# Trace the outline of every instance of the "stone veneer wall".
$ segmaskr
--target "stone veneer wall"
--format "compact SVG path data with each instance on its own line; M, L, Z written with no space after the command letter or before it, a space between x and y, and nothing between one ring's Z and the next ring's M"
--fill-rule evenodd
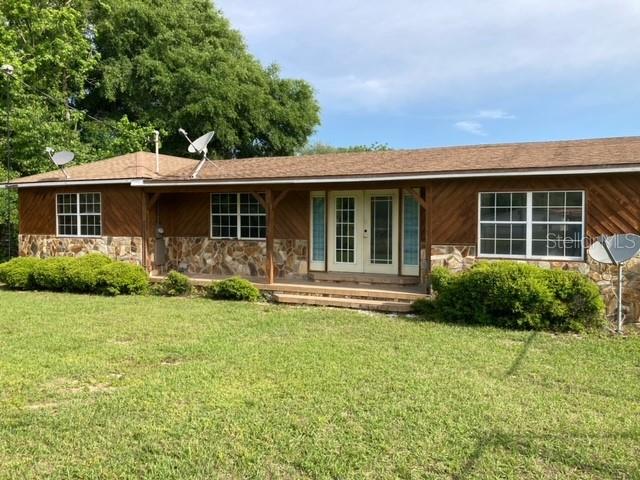
M599 287L605 300L607 317L614 321L617 307L617 267L602 265L588 258L587 262L526 260L526 262L538 265L543 268L554 268L578 271L593 280ZM636 328L640 328L640 257L636 257L625 264L623 287L623 307L625 314L625 325L634 324ZM432 268L442 266L456 272L468 269L477 261L475 245L433 245L431 251L431 260Z
M35 256L43 258L57 256L79 256L93 252L99 252L117 260L126 261L143 265L142 254L142 237L116 237L110 236L94 238L72 237L60 237L44 235L19 235L19 255L24 256Z
M173 269L189 273L219 275L235 275L261 277L265 275L266 241L213 239L205 237L166 237L164 241L166 246L166 258L165 271ZM307 240L292 240L274 239L274 251L275 274L277 278L297 278L304 277L307 273Z

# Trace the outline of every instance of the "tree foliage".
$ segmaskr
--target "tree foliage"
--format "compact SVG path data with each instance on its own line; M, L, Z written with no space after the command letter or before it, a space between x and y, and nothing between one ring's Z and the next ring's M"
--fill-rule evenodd
M77 107L90 88L89 75L97 66L100 58L91 39L92 32L81 2L68 1L6 0L0 4L0 22L7 26L0 34L0 60L14 66L13 79L3 75L0 80L5 97L2 102L2 119L6 119L7 107L10 114L9 133L6 122L2 122L0 142L3 152L7 151L7 132L11 138L11 177L38 173L53 168L44 153L45 147L75 151L77 163L82 163L146 147L151 128L133 124L125 117L96 123Z
M375 142L369 145L357 145L342 147L338 147L320 142L307 144L296 152L299 155L314 155L319 154L342 153L364 152L375 151L387 151L392 149L388 145Z
M185 142L177 133L177 128L183 127L195 137L209 130L217 132L211 146L218 157L281 155L291 154L305 143L319 121L317 103L312 89L306 81L281 78L278 67L274 65L265 68L248 52L242 38L209 0L164 0L153 2L146 0L105 0L93 5L91 14L96 30L95 43L101 59L92 73L91 82L95 86L84 102L92 111L111 118L119 118L124 115L135 121L156 126L168 133L163 142L163 152L185 155Z
M159 129L163 134L163 152L186 155L185 141L177 135L177 129L182 126L194 137L211 129L217 132L212 146L217 157L291 154L303 145L319 121L319 110L311 85L301 80L281 78L277 65L263 67L248 51L240 35L208 0L2 0L0 7L0 63L12 64L16 70L13 80L1 75L2 93L11 92L12 177L37 173L52 168L43 151L46 146L75 151L78 164L149 147L152 129ZM0 146L4 152L7 133L3 120L0 125ZM0 112L4 121L7 104L2 98Z

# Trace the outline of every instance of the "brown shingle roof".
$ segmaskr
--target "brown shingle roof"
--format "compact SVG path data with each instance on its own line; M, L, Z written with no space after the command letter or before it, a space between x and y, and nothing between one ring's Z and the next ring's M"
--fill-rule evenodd
M434 148L415 150L402 150L281 157L269 157L215 161L215 165L207 163L198 176L198 180L219 180L223 181L244 180L295 179L333 177L390 176L396 175L518 171L527 170L542 170L640 165L640 137L621 137L605 139ZM148 179L152 181L189 180L197 161L190 159L161 155L161 166L160 175L155 173L155 155L147 152L140 152L69 168L70 180ZM66 180L59 170L20 179L13 183L26 183L61 180Z
M160 177L155 173L156 163L155 154L148 152L136 152L90 163L70 167L66 169L70 178L66 178L62 171L54 170L44 173L16 179L10 183L27 183L61 181L92 180L152 179ZM166 155L160 155L160 164L161 172L172 173L184 169L195 168L197 160Z

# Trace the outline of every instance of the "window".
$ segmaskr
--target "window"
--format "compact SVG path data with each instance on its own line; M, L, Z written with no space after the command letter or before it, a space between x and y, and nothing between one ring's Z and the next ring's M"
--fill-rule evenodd
M532 256L563 257L582 257L583 200L583 192L533 192L532 197Z
M403 266L412 266L417 267L419 263L420 233L419 227L420 207L413 195L403 195Z
M325 241L326 236L325 227L326 205L325 192L313 192L311 196L311 209L312 213L311 230L311 239L312 243L311 254L311 266L315 269L324 269L325 255L326 250Z
M260 202L250 193L213 193L211 197L211 237L219 238L262 239L266 238L266 213Z
M579 260L583 259L584 211L584 193L580 191L553 192L516 192L480 193L479 252L480 256L495 257L567 259Z
M393 197L390 195L382 195L378 196L372 196L370 200L371 204L370 207L371 213L370 224L371 228L370 241L370 262L373 264L384 264L388 265L392 264L393 256L392 250L393 246L392 236L393 234L393 220L392 216L393 208Z
M335 258L336 263L355 263L355 197L346 197L336 197L335 204L335 213L336 217L335 222L336 233L335 246Z
M56 199L57 223L57 230L58 236L73 236L80 237L84 236L91 237L101 236L101 197L100 193L66 193L64 194L57 194Z
M527 193L482 193L481 198L480 225L480 254L512 256L526 256L526 210Z

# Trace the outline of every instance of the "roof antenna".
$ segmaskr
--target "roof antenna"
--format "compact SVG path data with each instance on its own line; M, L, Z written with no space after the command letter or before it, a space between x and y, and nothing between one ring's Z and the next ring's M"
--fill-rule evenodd
M65 170L64 166L73 161L75 155L73 152L67 151L54 152L54 148L48 147L44 150L48 155L50 159L64 174L67 179L69 178L69 173Z
M202 158L190 178L196 178L206 161L210 161L215 167L217 165L207 157L208 150L207 147L214 135L214 131L211 131L201 136L192 142L189 138L186 131L181 128L177 131L186 138L189 143L188 152L202 154Z

